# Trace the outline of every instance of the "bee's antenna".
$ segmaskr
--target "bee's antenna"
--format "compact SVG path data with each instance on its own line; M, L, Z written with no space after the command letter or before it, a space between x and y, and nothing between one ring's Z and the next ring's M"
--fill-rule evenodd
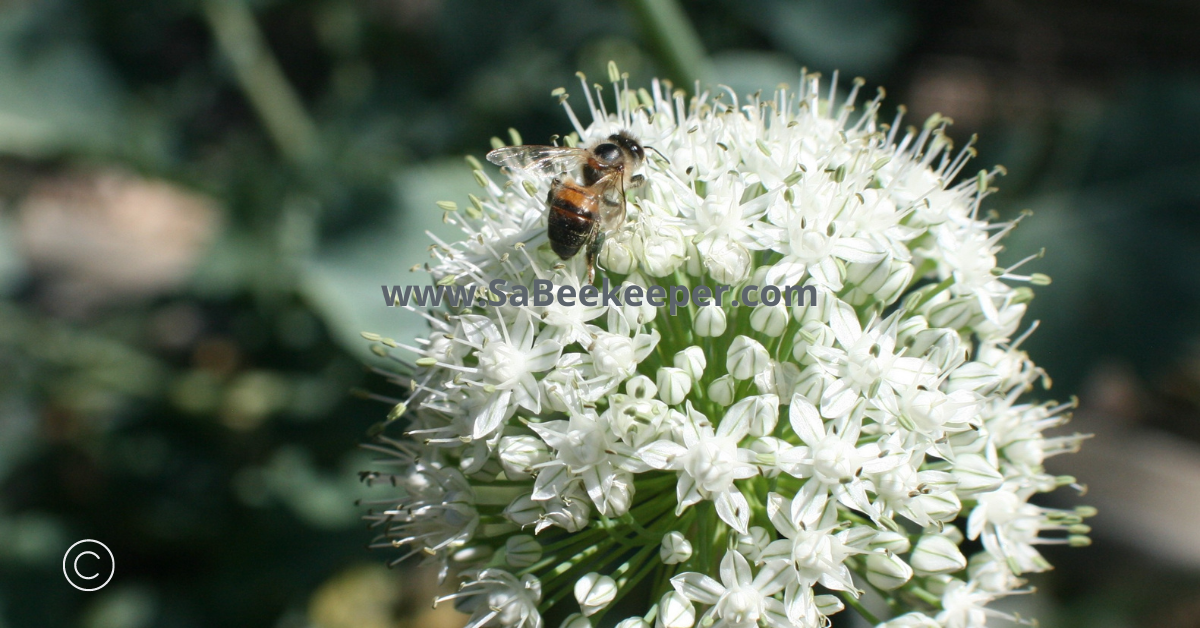
M669 165L672 163L667 158L657 149L651 146L646 146L643 148L653 151Z

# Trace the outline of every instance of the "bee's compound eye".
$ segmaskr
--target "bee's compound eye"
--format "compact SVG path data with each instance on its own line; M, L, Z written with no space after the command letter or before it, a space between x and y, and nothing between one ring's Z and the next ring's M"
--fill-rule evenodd
M617 145L610 143L606 143L596 146L593 152L598 160L603 162L614 163L618 162L621 158L621 150Z

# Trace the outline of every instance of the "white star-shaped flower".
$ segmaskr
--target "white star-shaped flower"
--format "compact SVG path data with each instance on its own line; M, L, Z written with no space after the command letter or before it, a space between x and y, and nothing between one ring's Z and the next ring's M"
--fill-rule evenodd
M733 482L758 475L758 468L749 462L755 456L751 450L737 447L750 430L749 413L739 412L722 421L715 431L708 419L688 405L687 420L680 428L682 444L669 440L656 441L640 449L637 455L649 466L656 469L677 471L679 475L677 490L678 505L677 513L704 499L711 499L715 504L718 516L727 524L742 533L747 533L749 520L749 503Z
M735 550L728 550L722 559L719 572L720 582L709 576L694 572L686 572L673 577L670 582L677 592L694 602L712 606L699 619L700 625L722 626L729 628L752 628L756 626L769 626L775 628L788 628L792 626L783 603L771 597L783 590L790 582L793 576L791 570L779 563L769 563L760 568L757 574L753 573L750 565L743 555Z

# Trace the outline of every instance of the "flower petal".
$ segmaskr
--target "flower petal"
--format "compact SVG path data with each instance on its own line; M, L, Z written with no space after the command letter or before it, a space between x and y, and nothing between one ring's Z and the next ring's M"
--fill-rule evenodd
M511 389L497 392L474 422L472 436L476 439L483 439L495 432L509 415L512 393Z
M703 604L715 604L725 592L726 588L719 582L709 576L694 572L687 572L674 576L670 581L674 589L689 600Z
M565 464L558 463L548 465L539 469L535 480L532 498L536 501L542 501L549 500L561 494L570 478L569 470Z
M716 511L721 520L742 534L748 533L749 515L749 506L745 497L736 488L732 488L719 495L715 501Z
M885 258L886 254L875 244L867 239L858 237L848 238L839 238L833 249L834 255L848 262L864 264L877 262Z
M529 372L540 372L545 371L553 367L561 355L562 345L555 340L548 339L540 342L535 345L526 356L526 367Z
M794 538L798 533L798 529L790 518L791 507L792 505L791 501L777 493L769 493L768 498L767 509L768 517L778 532L787 538Z
M822 516L828 503L828 490L826 486L814 479L809 479L793 499L792 506L791 519L797 526L812 527Z
M768 270L765 280L766 284L787 287L798 285L804 277L806 270L806 265L797 259L792 257L786 257Z
M648 465L656 469L664 470L681 468L682 458L688 454L687 448L674 442L665 440L660 440L651 443L638 450L637 454L640 459Z
M796 573L790 564L780 561L769 561L762 566L752 582L752 586L763 596L771 596L783 590L791 581L795 579Z
M792 428L804 443L810 447L816 446L825 436L825 428L818 412L811 402L800 394L796 392L789 407L789 418Z

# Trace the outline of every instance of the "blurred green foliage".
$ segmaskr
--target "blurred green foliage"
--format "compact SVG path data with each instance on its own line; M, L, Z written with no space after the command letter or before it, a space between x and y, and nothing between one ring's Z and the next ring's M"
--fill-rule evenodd
M355 472L366 465L356 445L387 408L346 394L355 387L390 394L382 379L363 370L362 329L405 338L422 328L420 319L381 307L376 285L407 282L408 269L427 260L427 230L450 237L433 204L474 185L461 155L486 151L488 138L515 126L529 141L543 141L568 126L550 90L576 86L576 70L598 78L611 58L637 83L665 74L686 85L694 73L746 93L796 81L801 65L890 87L889 107L908 102L912 124L937 111L955 118L960 141L979 131L980 168L1002 162L1010 172L992 206L1005 215L1035 210L1009 240L1009 261L1048 247L1033 269L1054 276L1054 286L1039 290L1031 316L1044 322L1028 347L1067 395L1082 388L1097 364L1129 364L1157 397L1177 409L1155 423L1182 436L1199 437L1200 173L1200 10L1173 0L917 2L782 0L601 1L489 0L10 0L0 4L0 554L0 625L110 627L431 625L419 584L376 574L353 501L361 495ZM1043 581L1043 626L1142 625L1148 616L1168 626L1197 626L1185 603L1197 592L1195 577L1114 546L1052 557L1061 570ZM117 554L118 574L110 588L87 596L67 587L60 570L61 551L79 537L104 540Z

